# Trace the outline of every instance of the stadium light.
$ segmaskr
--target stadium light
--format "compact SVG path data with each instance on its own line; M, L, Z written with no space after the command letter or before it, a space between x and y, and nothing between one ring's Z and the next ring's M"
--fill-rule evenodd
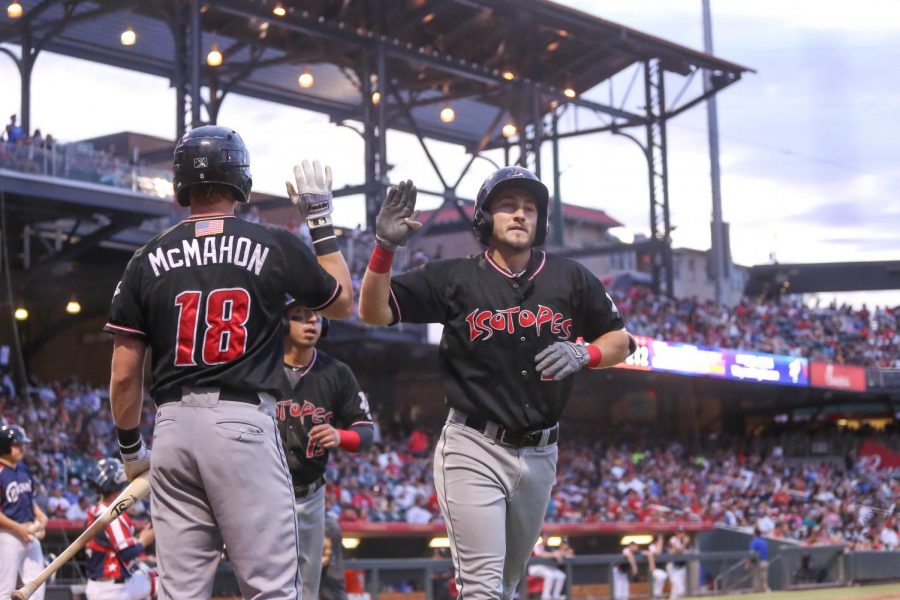
M217 43L213 42L210 51L207 56L207 64L211 67L216 67L220 66L223 62L223 56L218 47Z
M313 86L315 82L314 76L307 70L305 69L302 74L298 78L298 85L302 88L309 88Z
M438 548L449 548L450 546L448 537L433 537L429 542L429 548L435 549Z
M456 116L453 108L449 106L445 106L440 112L440 120L445 123L452 123L455 119Z
M635 535L626 535L621 538L620 545L625 546L633 542L639 545L647 545L653 542L654 538L653 535L647 534L639 534Z
M13 19L17 19L21 17L23 13L23 8L21 3L17 0L13 0L7 7L7 14L8 18Z
M553 536L548 536L547 541L547 547L557 547L561 546L562 542L562 537L557 535Z
M73 299L67 303L66 308L66 312L71 315L75 315L80 313L82 308L80 304L77 300Z
M136 34L131 24L129 24L125 30L121 33L120 37L120 41L123 46L133 46L136 42Z
M27 309L23 307L15 308L14 314L14 318L18 321L23 321L28 319L29 313Z
M346 549L354 549L358 547L360 543L360 539L351 537L342 537L342 546Z
M517 134L517 130L516 126L512 123L508 123L503 126L501 133L502 132L503 137L507 138L511 138Z
M284 17L286 14L286 10L281 2L277 3L273 9L273 14L279 17Z
M380 102L381 98L381 96L380 92L376 91L374 92L373 92L371 97L372 103L372 104L377 106Z
M515 79L515 73L509 70L504 70L502 73L502 77L507 80L511 81Z
M568 98L570 99L574 99L577 95L576 91L571 86L567 86L563 91L563 95Z

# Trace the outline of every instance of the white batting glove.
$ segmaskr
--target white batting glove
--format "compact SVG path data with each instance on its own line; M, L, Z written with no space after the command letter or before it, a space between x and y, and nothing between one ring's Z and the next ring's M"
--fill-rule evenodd
M296 184L296 189L290 181L286 181L286 187L289 197L296 206L302 217L306 219L309 227L313 228L331 224L332 202L332 170L327 166L323 169L320 161L315 161L311 164L307 159L300 164L293 167Z
M138 450L134 452L128 453L120 452L122 459L126 476L129 481L132 481L140 475L150 469L150 450L145 447L142 441Z
M553 343L537 354L535 358L537 371L546 379L560 380L578 371L589 363L590 357L586 348L580 344L566 341Z

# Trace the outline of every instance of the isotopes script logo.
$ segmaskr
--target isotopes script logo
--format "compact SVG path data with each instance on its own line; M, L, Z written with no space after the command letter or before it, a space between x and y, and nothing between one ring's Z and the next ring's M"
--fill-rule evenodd
M553 335L563 340L569 339L571 332L572 320L544 305L539 305L536 312L519 307L515 307L493 311L476 309L466 316L466 321L469 325L470 341L480 340L485 341L489 339L496 333L504 332L509 334L513 334L521 330L534 327L539 337L543 328L548 327Z
M288 415L292 417L299 418L303 421L305 417L310 417L313 424L329 423L332 419L333 415L332 411L328 411L321 407L317 407L310 402L306 400L300 403L289 400L276 401L276 417L280 420L285 421Z

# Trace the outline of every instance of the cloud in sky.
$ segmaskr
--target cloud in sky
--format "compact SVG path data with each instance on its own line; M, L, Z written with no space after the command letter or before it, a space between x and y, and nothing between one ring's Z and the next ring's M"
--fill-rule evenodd
M900 21L885 16L894 13L894 0L872 0L853 6L834 1L764 0L748 3L712 1L715 55L758 70L718 95L724 217L731 223L732 257L741 264L767 263L771 251L783 262L900 259L896 189L900 183L900 163L897 158L900 127L900 80L893 71L900 58ZM166 80L43 53L34 71L32 123L60 139L71 141L127 129L170 138L174 131L174 93ZM219 121L239 129L251 148L254 176L258 189L279 194L291 167L300 158L315 157L334 166L338 182L352 184L363 179L363 148L360 136L346 128L336 127L321 115L231 95L224 101ZM604 209L625 224L625 234L647 232L649 217L646 165L640 151L629 141L606 133L561 143L562 193L566 201ZM699 106L669 123L670 196L676 244L697 248L708 247L711 206L705 110ZM567 0L564 4L692 48L702 49L701 0ZM391 132L388 147L392 181L412 177L422 189L440 189L440 183L412 136ZM0 110L18 110L18 75L11 61L0 58ZM428 142L448 178L453 179L468 159L458 147ZM460 195L471 197L492 167L487 161L476 161L460 188ZM363 219L361 199L341 199L337 206L336 220L352 226ZM423 206L432 206L437 201L423 198Z

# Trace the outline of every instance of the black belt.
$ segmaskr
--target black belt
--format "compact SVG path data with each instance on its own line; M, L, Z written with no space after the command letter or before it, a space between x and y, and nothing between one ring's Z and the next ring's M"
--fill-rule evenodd
M450 410L449 421L464 425L475 430L498 443L515 448L532 447L542 447L554 444L559 440L559 425L557 424L549 428L543 429L520 431L512 431L496 423L483 418L469 415L454 409Z
M305 498L325 485L325 481L324 477L320 477L319 479L309 484L294 485L295 498L300 499Z
M232 389L219 389L219 400L241 402L259 406L260 402L258 392ZM155 402L158 407L171 402L180 402L185 392L181 391L171 391L154 398ZM201 389L208 393L214 392L217 388L196 388L199 394Z

